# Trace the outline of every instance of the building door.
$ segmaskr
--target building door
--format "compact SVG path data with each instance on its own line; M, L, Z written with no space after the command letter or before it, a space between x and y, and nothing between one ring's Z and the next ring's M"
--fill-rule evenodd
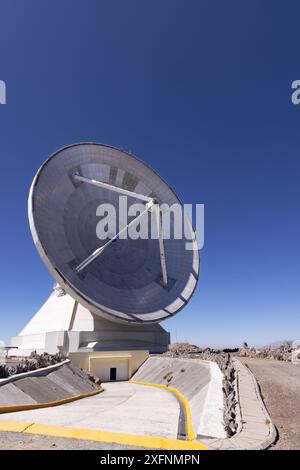
M129 378L129 361L121 358L113 358L109 360L100 358L92 358L90 362L90 372L94 374L100 378L101 382L116 381L127 381ZM115 372L112 371L115 370Z
M116 372L117 374L117 370L114 366L113 368L110 368L110 381L116 381L117 376Z

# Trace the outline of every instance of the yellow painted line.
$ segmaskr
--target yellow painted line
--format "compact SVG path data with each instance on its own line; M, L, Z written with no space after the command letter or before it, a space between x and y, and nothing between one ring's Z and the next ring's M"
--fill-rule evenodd
M155 387L167 390L168 391L174 393L183 405L185 409L186 424L187 432L187 439L190 441L194 441L197 437L193 427L191 413L189 404L187 400L184 396L183 394L176 389L165 385L153 383L149 383L141 382L133 380L128 381L135 384L137 384L147 386Z
M0 406L0 414L5 413L32 410L37 409L57 406L78 400L84 398L90 397L100 393L104 390L102 388L93 391L67 398L59 400L43 403L37 403L20 405L6 406Z
M149 436L133 435L97 430L84 429L50 425L33 423L27 423L0 421L0 431L6 431L21 432L27 434L37 434L47 436L102 442L111 443L115 443L128 446L132 446L148 448L153 448L169 450L207 450L207 447L201 443L181 440Z
M24 422L6 421L0 421L0 431L19 432L24 432L29 426L33 424L33 423Z

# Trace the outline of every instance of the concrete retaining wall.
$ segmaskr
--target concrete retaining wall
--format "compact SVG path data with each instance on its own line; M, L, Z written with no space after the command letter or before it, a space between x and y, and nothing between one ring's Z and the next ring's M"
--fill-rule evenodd
M89 380L86 375L82 372L70 362L66 362L59 365L22 374L13 376L0 382L0 407L6 406L23 405L38 403L44 403L61 400L97 390L99 387Z
M194 430L198 436L226 437L223 422L223 399L222 384L223 376L217 364L209 361L204 361L193 359L179 359L155 356L151 356L139 369L132 379L141 382L161 384L175 388L188 400L191 412Z

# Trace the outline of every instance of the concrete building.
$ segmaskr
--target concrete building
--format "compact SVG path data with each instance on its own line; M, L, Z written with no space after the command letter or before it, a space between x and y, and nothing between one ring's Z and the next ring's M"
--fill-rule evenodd
M141 350L130 351L126 350L127 351L106 351L92 352L88 354L84 352L75 352L68 354L73 363L84 370L96 374L103 382L112 381L122 381L127 380L132 377L139 368L146 360L150 352Z
M70 356L74 363L85 370L96 374L103 380L127 380L147 358L149 353L161 353L167 350L170 339L170 335L158 324L121 324L107 320L93 314L67 294L60 287L56 286L48 299L17 336L13 337L11 344L19 349L14 350L14 355L28 355L35 350L40 354L46 352L53 354L60 352Z

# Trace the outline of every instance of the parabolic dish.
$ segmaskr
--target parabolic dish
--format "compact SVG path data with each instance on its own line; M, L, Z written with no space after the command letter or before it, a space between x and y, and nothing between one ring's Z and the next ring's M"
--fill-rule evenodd
M181 204L173 190L149 167L128 153L106 145L90 143L83 143L65 147L51 156L38 171L31 186L28 206L30 226L33 238L39 253L46 266L59 285L69 294L93 313L114 321L139 323L150 322L158 322L172 316L184 307L192 295L197 283L199 271L199 254L197 250L186 250L186 243L194 239L195 248L197 244L191 224L189 234L183 234L182 239L175 239L173 235L173 217L171 216L171 238L163 240L168 280L167 285L162 284L162 275L161 256L158 239L118 239L110 245L81 271L77 270L78 266L107 241L99 240L96 233L96 227L99 221L96 211L99 205L105 203L114 204L118 219L119 193L105 188L74 179L74 175L106 184L153 198L160 204ZM129 195L128 206L141 201ZM149 211L144 217L151 216Z

